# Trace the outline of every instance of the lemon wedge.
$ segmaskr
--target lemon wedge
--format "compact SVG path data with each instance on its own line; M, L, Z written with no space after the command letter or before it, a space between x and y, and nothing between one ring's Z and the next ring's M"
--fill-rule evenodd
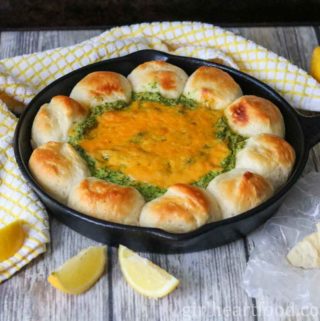
M26 232L24 231L23 224L26 223L22 220L16 220L0 229L0 262L4 261L13 256L22 246L24 242L26 236Z
M93 246L79 252L78 254L67 261L55 271L50 274L47 281L54 287L68 294L80 294L88 290L100 277L104 271L107 259L106 254L106 246Z
M179 284L179 280L178 280L167 272L147 259L143 258L136 253L124 246L120 245L118 252L121 270L126 280L136 291L145 296L153 298L160 298L172 293Z
M319 82L320 82L320 46L319 46L314 49L312 54L310 71L311 75Z

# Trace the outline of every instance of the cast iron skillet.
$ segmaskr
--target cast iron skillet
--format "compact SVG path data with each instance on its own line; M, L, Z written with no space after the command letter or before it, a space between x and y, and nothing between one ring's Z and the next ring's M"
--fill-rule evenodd
M245 236L264 222L275 213L288 192L300 176L305 166L310 148L320 140L320 117L301 117L295 111L283 98L267 85L248 75L228 67L198 59L175 56L162 52L150 50L142 50L123 57L103 61L86 66L70 73L55 81L44 89L34 98L21 116L17 125L14 139L15 157L22 173L25 178L52 214L65 224L82 234L97 241L114 246L123 244L135 250L170 253L177 252L188 252L201 250L218 246ZM172 234L159 229L130 226L107 222L84 215L61 204L44 192L31 175L28 165L28 161L32 151L30 140L33 120L40 106L49 101L53 96L61 94L68 95L76 83L90 72L105 70L114 71L126 75L138 65L149 60L164 60L180 67L190 74L201 65L217 67L229 73L241 87L245 94L252 94L269 99L279 107L285 120L286 128L286 139L294 148L296 152L296 162L292 173L286 184L271 198L261 205L247 212L232 218L208 224L192 232L181 234Z

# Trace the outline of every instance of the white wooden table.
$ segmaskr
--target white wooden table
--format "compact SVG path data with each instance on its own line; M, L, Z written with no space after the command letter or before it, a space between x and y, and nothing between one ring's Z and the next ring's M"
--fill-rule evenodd
M172 273L181 280L181 285L172 295L160 300L149 300L141 296L128 287L121 275L115 249L108 249L109 260L108 271L90 291L80 296L69 296L58 292L47 283L46 279L49 272L82 249L96 243L71 230L52 218L51 223L51 233L52 241L47 252L6 282L0 285L0 321L109 321L160 320L164 321L185 320L237 320L241 321L316 320L320 319L320 311L285 311L285 306L266 298L255 300L248 297L241 286L242 275L250 252L254 246L248 237L222 247L197 253L174 255L145 255ZM320 27L269 27L267 28L233 28L232 30L278 53L304 69L308 70L312 50L320 41ZM102 30L82 31L40 31L0 32L0 58L35 52L51 48L70 45L99 34ZM320 150L317 146L310 154L307 170L320 170Z

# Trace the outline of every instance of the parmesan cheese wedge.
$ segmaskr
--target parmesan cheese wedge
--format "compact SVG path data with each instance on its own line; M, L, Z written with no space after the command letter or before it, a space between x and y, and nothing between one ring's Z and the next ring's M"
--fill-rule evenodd
M301 241L296 244L289 252L287 256L288 261L294 266L303 268L307 269L320 268L320 222L316 226L318 231L307 236Z

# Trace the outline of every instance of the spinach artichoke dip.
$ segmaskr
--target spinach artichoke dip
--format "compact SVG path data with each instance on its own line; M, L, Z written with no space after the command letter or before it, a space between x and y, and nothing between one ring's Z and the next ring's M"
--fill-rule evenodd
M234 168L234 155L235 149L239 148L243 140L241 136L232 133L223 118L223 111L210 109L206 106L200 105L193 107L187 107L178 102L174 105L167 105L160 100L151 101L141 96L139 100L134 100L128 105L98 107L99 112L93 112L89 118L76 126L71 132L70 141L87 161L93 176L101 178L117 184L132 186L136 187L146 199L150 200L165 192L166 188L177 183L193 184L205 188L209 181L224 170Z
M254 208L272 196L274 192L285 183L291 172L295 159L294 149L285 141L285 126L281 112L271 101L252 95L243 95L241 88L230 75L219 68L205 65L198 67L189 77L183 69L164 61L148 61L135 67L128 76L111 71L96 71L88 74L74 86L69 96L55 96L39 109L32 126L32 145L34 149L29 161L29 167L35 179L48 194L75 211L98 219L122 224L161 229L173 233L185 233L196 229L205 224L229 218Z

